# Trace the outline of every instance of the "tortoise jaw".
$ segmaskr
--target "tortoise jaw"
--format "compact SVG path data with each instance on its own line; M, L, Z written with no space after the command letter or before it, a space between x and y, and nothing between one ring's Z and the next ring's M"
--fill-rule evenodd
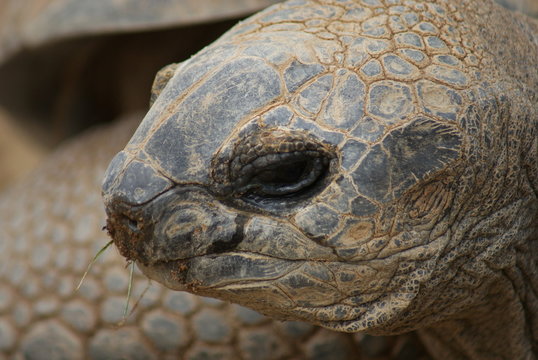
M306 261L297 261L278 259L263 255L238 252L230 252L230 253L203 255L190 258L155 262L150 264L137 263L141 271L147 276L174 290L185 290L190 291L206 289L219 289L240 284L244 285L276 280L298 269Z
M139 261L135 263L145 276L146 275L150 279L155 281L173 290L193 292L194 288L186 283L186 277L189 266L189 259L179 260L163 262L150 265L145 265Z
M140 270L149 278L173 290L184 291L198 295L212 297L246 306L266 315L282 320L297 320L310 322L333 330L353 332L372 328L372 315L369 310L373 302L390 302L390 294L378 293L372 295L371 300L363 304L345 305L344 295L333 287L329 293L326 285L323 293L318 292L316 288L320 283L303 287L304 294L300 294L302 287L299 280L297 289L290 289L288 279L298 279L296 276L310 266L309 261L287 261L249 254L239 253L201 256L195 258L161 262L150 265L137 264ZM383 333L383 315L387 320L401 310L387 306L378 322ZM265 266L276 261L276 268ZM235 264L235 269L230 270L230 264ZM222 269L227 269L229 273L223 273ZM208 268L208 263L212 264L212 268Z

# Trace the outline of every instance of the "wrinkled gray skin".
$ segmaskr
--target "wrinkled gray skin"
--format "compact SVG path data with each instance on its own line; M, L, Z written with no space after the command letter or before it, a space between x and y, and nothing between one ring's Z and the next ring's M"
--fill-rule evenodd
M538 43L536 22L506 11L489 1L307 1L295 0L269 8L233 28L218 41L178 67L126 148L111 161L103 186L109 232L123 256L136 262L145 274L171 288L232 301L277 318L302 320L341 331L392 334L418 329L431 352L440 359L535 359L538 354L538 301L537 297L538 211Z

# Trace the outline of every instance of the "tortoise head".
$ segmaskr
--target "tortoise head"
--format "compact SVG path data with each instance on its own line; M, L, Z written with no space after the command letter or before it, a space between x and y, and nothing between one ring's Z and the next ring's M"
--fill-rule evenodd
M451 37L451 26L439 38L429 33L441 31L431 23L410 19L418 30L384 37L377 34L388 29L380 21L386 8L374 9L355 5L351 12L338 5L297 4L291 3L273 7L238 25L218 41L175 69L153 105L129 144L110 163L103 186L110 235L123 256L136 262L146 275L171 288L237 302L276 317L303 320L340 330L383 332L402 331L437 320L482 301L479 295L469 301L475 278L453 279L468 258L475 258L477 264L487 261L502 266L512 260L499 255L507 245L484 219L511 204L526 191L503 193L503 189L518 183L518 176L497 178L499 161L506 165L513 154L537 145L512 138L518 143L508 152L505 145L488 141L492 135L508 134L506 126L512 115L507 96L500 97L502 86L482 80L476 67L449 53L448 48L474 56L461 38ZM524 201L493 219L496 223L508 221L514 237L525 235L526 222L513 222L526 205ZM439 6L435 21L456 27L458 23ZM523 165L518 158L511 174ZM500 160L493 152L507 154ZM304 20L310 15L319 20Z

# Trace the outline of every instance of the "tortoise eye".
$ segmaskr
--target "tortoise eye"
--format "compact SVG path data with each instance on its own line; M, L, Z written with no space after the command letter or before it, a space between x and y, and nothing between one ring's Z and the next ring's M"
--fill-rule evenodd
M295 161L279 163L262 170L253 177L255 181L268 187L283 188L289 187L301 182L307 172L307 168L310 165L308 161L303 159L299 159Z
M272 197L285 196L301 193L315 184L327 171L329 159L313 151L306 151L304 152L285 153L266 155L255 160L251 169L249 179L243 187L242 192L250 192L262 196Z
M330 146L306 134L292 131L275 130L267 131L253 135L243 141L236 144L234 154L229 164L229 178L236 195L248 200L262 201L280 198L302 198L321 188L329 171L330 161L335 157Z

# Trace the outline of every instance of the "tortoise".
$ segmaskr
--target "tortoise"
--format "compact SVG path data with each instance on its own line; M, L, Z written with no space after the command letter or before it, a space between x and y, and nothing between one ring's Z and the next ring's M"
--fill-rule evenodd
M383 359L396 356L410 359L419 358L421 349L412 336L381 338L335 333L303 323L274 321L245 308L211 299L173 292L155 283L148 283L147 278L135 270L132 282L132 293L126 320L122 320L130 281L122 257L110 249L99 258L77 292L75 289L92 258L108 240L101 228L105 223L105 215L100 198L101 179L110 159L127 141L142 118L138 111L147 109L149 89L155 71L167 62L180 60L204 44L198 35L207 39L238 20L220 22L213 26L183 27L177 30L141 31L171 25L154 18L141 29L134 23L121 30L136 33L103 35L104 30L112 33L118 30L118 23L106 23L111 17L95 17L123 13L110 6L129 6L129 17L145 3L156 15L165 12L158 7L175 6L173 2L140 2L138 7L131 7L135 2L99 1L98 12L87 10L94 2L61 1L29 4L14 1L0 3L2 20L0 83L0 101L20 123L29 118L36 121L31 125L41 127L56 135L52 143L98 120L119 120L119 124L100 127L81 137L65 142L28 177L19 181L0 195L0 358L63 359L165 358L276 359L296 358L339 359ZM234 11L238 15L266 6L272 1L226 1L227 12ZM77 14L86 15L91 21L84 24L66 21L83 20ZM12 156L20 163L21 157L18 151ZM179 5L188 6L191 2L182 1ZM174 26L183 24L179 17ZM136 62L125 61L135 56Z
M363 332L380 335L396 334L416 329L432 355L440 359L536 359L538 355L538 82L538 22L504 10L490 0L425 1L403 0L291 0L271 7L242 22L198 54L160 75L154 104L125 148L112 159L102 186L107 215L107 229L121 255L137 264L144 274L170 288L241 304L274 318L300 320L342 332Z
M402 358L415 359L420 358L411 338L404 336L391 338L356 335L352 336L326 331L301 323L284 323L274 322L246 309L212 300L168 291L154 284L148 288L141 274L134 273L133 298L145 294L123 328L116 329L114 325L121 319L128 280L121 261L112 253L107 253L97 262L78 293L73 292L88 262L106 240L99 231L103 212L98 196L101 175L106 163L140 119L135 115L130 121L115 128L104 128L66 144L29 177L4 194L0 198L0 359L15 357L38 358L159 358L180 356L186 358L214 357L225 358L356 358L359 354L362 359ZM102 45L103 37L90 37L41 46L25 56L17 55L7 59L1 72L2 84L11 86L8 90L26 93L29 85L42 84L47 93L57 94L58 81L50 83L36 67L44 60L57 64L56 68L71 68L72 62L64 62L53 53L60 49L62 54L85 56L93 44L98 49L93 58L105 55L112 59L112 51L131 37L110 36L105 39L115 41ZM35 110L38 92L32 92L24 107ZM15 74L30 74L27 83L12 75L15 68ZM90 120L97 119L96 108L85 106L91 113ZM75 112L70 118L78 122L85 113ZM145 71L139 52L137 72ZM13 40L12 33L3 32L3 41ZM3 2L0 6L22 6L16 2ZM174 32L166 32L165 39L179 36ZM134 42L139 44L144 37L137 36ZM42 120L43 114L36 110L36 117ZM97 75L96 67L92 67L91 75ZM18 68L20 60L28 67ZM52 71L49 77L53 78L59 73ZM113 78L107 78L109 86Z

